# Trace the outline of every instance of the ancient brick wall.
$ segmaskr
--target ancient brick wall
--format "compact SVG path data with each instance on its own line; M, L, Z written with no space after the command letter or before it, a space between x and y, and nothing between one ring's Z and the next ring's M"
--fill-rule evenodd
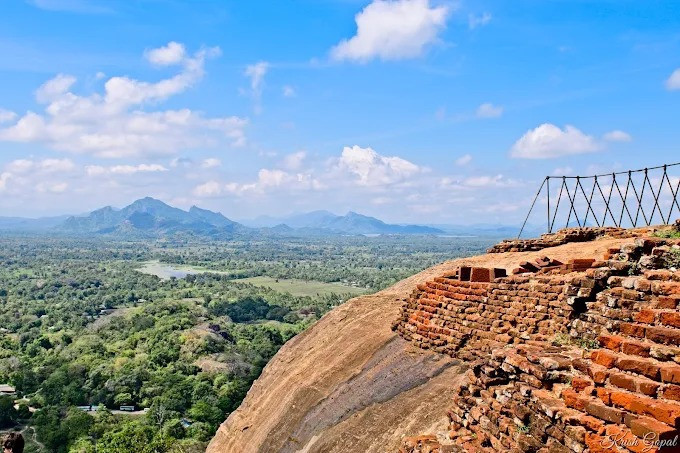
M443 277L418 287L405 306L395 329L419 346L473 361L449 408L450 437L458 446L471 451L565 452L680 452L680 304L680 272L675 268L680 251L678 241L653 238L637 238L635 243L611 250L584 270L576 270L568 264L545 273L526 273L497 279L488 283L458 281L457 277ZM415 447L403 451L421 451Z
M508 344L544 340L556 332L567 332L567 326L573 310L564 293L565 281L564 276L523 276L519 275L498 279L492 283L460 281L450 277L437 278L418 287L408 300L394 327L402 336L424 349L429 349L461 358L470 359L487 353L494 349Z

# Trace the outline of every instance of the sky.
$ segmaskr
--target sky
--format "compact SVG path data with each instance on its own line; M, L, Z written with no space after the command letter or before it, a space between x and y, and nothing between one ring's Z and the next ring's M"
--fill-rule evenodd
M45 216L82 213L107 205L120 207L148 195L185 209L195 204L240 219L325 209L342 214L351 210L394 222L465 224L483 222L516 223L521 221L545 175L583 175L655 166L680 161L680 1L497 0L296 0L265 1L93 0L0 0L0 216Z

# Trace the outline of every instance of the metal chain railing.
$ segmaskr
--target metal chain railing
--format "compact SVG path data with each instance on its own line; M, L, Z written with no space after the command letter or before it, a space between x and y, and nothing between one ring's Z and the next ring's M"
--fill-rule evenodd
M538 201L546 204L547 214L547 232L551 232L564 221L564 227L575 226L598 226L635 227L642 225L651 226L658 212L658 223L667 224L671 223L674 211L680 212L680 162L656 167L588 176L547 176L543 181L532 203L518 236L521 236ZM554 199L555 182L559 184L559 191ZM675 176L669 176L669 170L675 170ZM551 195L551 181L553 191Z

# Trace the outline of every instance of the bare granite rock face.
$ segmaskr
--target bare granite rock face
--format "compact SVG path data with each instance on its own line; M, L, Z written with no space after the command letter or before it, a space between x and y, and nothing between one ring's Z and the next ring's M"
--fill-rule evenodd
M677 250L677 240L647 237L641 232L602 236L588 242L570 242L536 251L501 252L443 263L407 279L380 293L353 299L328 313L315 325L286 344L266 367L240 407L225 420L207 449L207 453L294 452L442 452L477 451L568 452L609 451L598 447L611 434L630 440L653 435L664 441L680 427L679 321L680 273L661 268Z

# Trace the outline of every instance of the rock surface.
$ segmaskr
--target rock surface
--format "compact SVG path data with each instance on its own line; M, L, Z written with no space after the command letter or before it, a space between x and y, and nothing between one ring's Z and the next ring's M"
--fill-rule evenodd
M449 424L446 409L453 397L457 381L465 379L466 364L448 356L420 349L399 337L391 328L403 305L417 285L448 274L453 275L460 266L494 267L511 271L525 261L532 261L545 255L560 261L604 255L610 249L634 241L620 238L583 243L570 243L533 252L496 253L447 262L426 270L376 294L353 299L330 312L312 327L286 344L265 368L240 407L225 421L208 447L207 453L294 452L375 452L398 451L406 437L433 433L442 444L441 451L456 451L448 438Z

